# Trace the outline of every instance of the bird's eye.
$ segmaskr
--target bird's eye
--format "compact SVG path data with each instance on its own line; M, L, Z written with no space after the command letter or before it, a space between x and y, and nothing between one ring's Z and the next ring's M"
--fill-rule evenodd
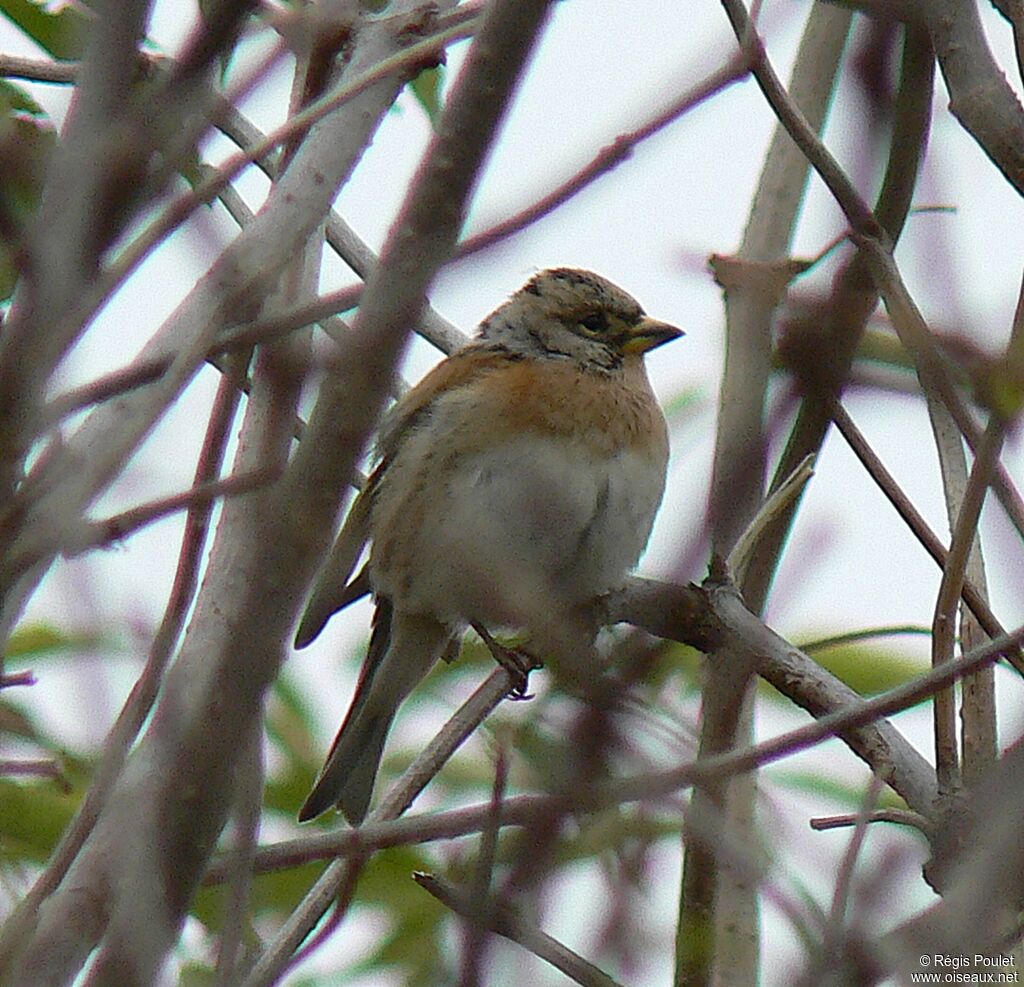
M596 312L579 319L579 324L589 332L596 334L607 331L608 327L608 321L606 315L602 312Z

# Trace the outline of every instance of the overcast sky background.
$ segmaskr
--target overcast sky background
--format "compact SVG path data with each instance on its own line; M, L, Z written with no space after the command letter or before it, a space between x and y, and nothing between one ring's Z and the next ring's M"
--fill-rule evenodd
M735 85L639 147L631 158L532 229L441 274L432 293L433 305L466 332L537 270L554 264L592 268L629 289L652 315L687 329L686 339L656 351L648 361L656 389L666 404L692 390L699 398L675 431L666 502L641 569L647 574L699 580L706 560L693 552L706 502L723 343L723 302L703 260L737 248L774 120L753 81ZM735 44L720 5L710 0L675 5L649 0L569 0L558 4L486 170L469 219L470 233L514 212L584 165L600 149L726 60ZM930 623L939 574L837 437L832 436L809 489L770 603L768 621L791 640L876 625ZM957 211L911 217L897 255L908 286L928 318L996 348L1008 333L1024 259L1020 201L944 107L948 98L939 79L930 149L918 204L951 204ZM33 693L57 730L98 742L116 712L165 604L180 541L181 520L175 517L144 530L122 546L58 565L31 603L27 618L52 621L69 630L100 630L109 644L61 671L49 663ZM231 235L233 227L221 215L205 211L144 266L105 311L64 367L61 383L76 384L128 362ZM412 97L403 95L338 202L339 211L375 249L381 245L431 128ZM850 399L851 414L936 531L948 537L934 450L921 401L870 394ZM188 487L216 373L207 369L148 441L117 488L95 508L96 517ZM325 746L348 702L356 668L339 666L335 658L367 635L367 609L357 606L289 665L323 715ZM1024 606L1024 553L998 508L989 508L982 527L995 612L1014 627ZM810 834L805 819L834 810L819 801L768 787L766 824L806 858L841 853L849 833ZM768 0L761 16L771 58L785 79L808 6L795 0ZM838 211L814 177L795 243L798 255L814 255L844 228ZM284 65L244 103L246 112L265 130L282 120L291 70ZM194 5L171 0L156 3L151 36L162 50L172 53L188 31ZM841 161L851 161L857 140L842 85L826 137ZM1020 732L1020 686L1001 673L1006 700L1001 720L1006 740ZM1008 27L983 4L990 40L1002 65L1013 66ZM930 751L930 721L917 711L898 718L914 744ZM786 924L773 917L767 926L774 956L797 956ZM824 749L842 777L862 777L866 772L836 744ZM53 86L35 86L36 97L59 118L67 93ZM420 343L409 356L409 377L419 376L439 355ZM0 45L9 53L34 54L19 35L0 23ZM872 846L914 848L913 837L873 832ZM333 290L350 281L337 263L326 263L323 290ZM677 882L673 875L657 910L670 928ZM927 660L927 640L900 639L892 648ZM796 721L768 710L759 727L764 736ZM1022 478L1020 440L1013 436L1006 459L1019 483ZM247 174L240 185L256 206L264 188L261 177ZM110 666L112 650L124 673L107 679L92 672ZM785 983L787 966L767 969L765 984ZM817 893L828 895L832 869L823 866ZM230 150L224 141L210 141L212 160ZM895 914L928 900L924 894L915 902L893 902ZM467 46L459 45L449 59L454 73ZM825 288L832 265L810 276ZM651 984L666 976L660 964L650 970ZM953 277L937 262L954 256ZM822 750L804 756L820 766ZM77 705L69 721L68 694Z

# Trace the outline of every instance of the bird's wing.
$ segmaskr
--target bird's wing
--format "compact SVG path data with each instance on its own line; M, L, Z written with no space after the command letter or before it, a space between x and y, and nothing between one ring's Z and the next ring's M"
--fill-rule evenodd
M350 509L329 556L320 572L296 634L295 648L304 648L317 637L332 615L372 589L365 570L350 583L349 579L370 536L370 518L376 492L405 437L429 415L433 404L438 398L475 380L479 375L508 362L511 357L507 351L487 344L470 344L439 364L397 402L383 423L377 445L379 461Z
M489 343L477 342L468 345L454 353L431 370L394 405L382 424L377 445L380 462L375 474L384 470L397 453L407 435L428 416L438 398L455 391L494 369L505 366L516 357L504 348Z
M295 648L303 648L315 639L333 614L364 594L360 592L353 593L350 587L366 581L361 574L349 585L349 580L369 537L369 516L377 471L374 471L352 505L330 553L318 576L295 636Z

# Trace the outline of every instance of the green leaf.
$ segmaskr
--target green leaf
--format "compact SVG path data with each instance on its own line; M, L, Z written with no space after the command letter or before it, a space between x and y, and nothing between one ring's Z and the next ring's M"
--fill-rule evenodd
M441 97L441 92L443 80L443 69L438 66L422 70L411 83L410 88L430 120L432 125L436 127L442 106Z
M814 657L823 667L860 694L865 696L876 695L906 683L926 670L928 664L921 659L916 659L878 645L845 644L815 652Z
M49 11L44 4L27 0L0 0L0 11L29 37L54 58L65 61L74 61L82 56L91 19L80 7L67 5L56 11Z
M25 90L8 82L0 81L0 159L4 164L3 180L0 184L0 211L6 228L17 231L34 212L39 203L48 162L56 144L56 134L44 112ZM11 297L18 274L15 254L18 239L16 232L12 242L0 242L0 301Z
M22 114L41 119L47 119L46 112L32 97L28 92L19 86L4 80L0 80L0 105L4 108L5 116L14 113Z
M251 906L255 915L262 917L273 916L281 918L290 913L298 904L327 865L323 861L258 875L253 884ZM223 925L228 890L226 884L201 888L191 909L191 914L210 930L219 931Z
M862 337L858 346L857 357L861 360L865 360L884 365L891 369L913 371L914 363L912 358L897 336L887 328L869 328Z
M684 388L668 398L663 404L664 415L673 428L692 421L709 407L707 389L700 385Z
M846 783L831 775L803 770L791 770L776 766L771 771L771 782L795 791L802 792L830 800L846 811L853 812L859 811L864 802L866 782ZM891 789L885 786L879 796L876 807L882 809L906 809L906 803Z
M41 780L37 782L16 782L0 778L0 861L9 864L44 863L49 857L77 807L77 798L62 791L58 783L52 780Z
M358 903L382 910L388 921L388 928L369 955L346 971L350 974L374 972L386 966L400 971L402 983L427 987L451 981L450 972L441 968L443 954L441 938L447 911L415 885L411 878L413 871L427 869L427 859L419 849L399 847L375 853L359 876ZM327 866L326 862L315 862L285 870L260 875L255 879L251 900L254 916L260 918L274 917L279 920L292 911ZM202 888L192 908L192 915L214 932L221 928L227 899L226 886Z
M412 872L433 869L422 851L412 847L401 847L376 854L360 879L360 900L376 904L385 909L392 924L376 949L358 968L362 972L376 971L383 967L393 967L401 971L402 982L413 987L434 987L438 984L454 982L453 971L444 966L443 932L449 913L443 906L415 884L411 878Z
M216 971L207 965L195 962L190 962L185 964L180 968L177 981L178 987L213 987L217 982Z
M7 643L5 655L6 659L34 659L47 656L61 655L70 651L96 647L102 639L95 635L69 634L52 625L45 623L33 623L19 626L11 635Z

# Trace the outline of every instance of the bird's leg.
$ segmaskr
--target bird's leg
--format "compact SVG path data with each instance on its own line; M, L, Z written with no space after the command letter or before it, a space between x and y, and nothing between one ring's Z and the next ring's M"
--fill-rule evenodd
M512 683L508 698L512 700L527 700L534 697L527 692L529 673L533 670L542 667L542 663L524 650L509 648L500 644L481 623L474 622L470 624L482 640L496 661L508 674Z

